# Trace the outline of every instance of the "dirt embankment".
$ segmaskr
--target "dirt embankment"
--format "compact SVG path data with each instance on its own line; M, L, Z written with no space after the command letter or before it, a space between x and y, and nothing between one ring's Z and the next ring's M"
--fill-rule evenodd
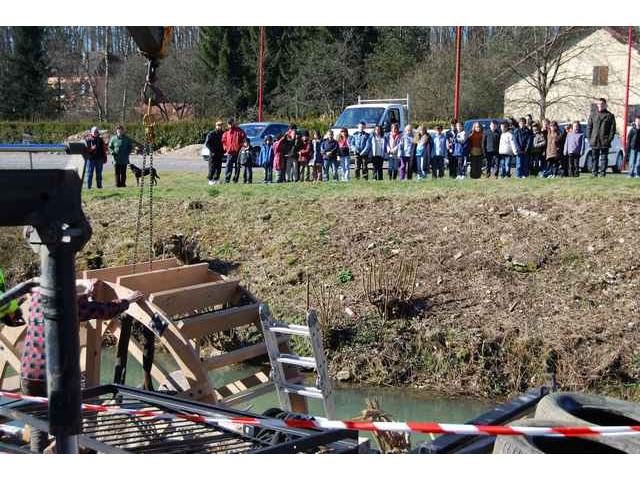
M328 301L335 308L323 326L332 375L343 380L388 385L412 385L457 394L501 396L537 385L547 380L547 371L554 367L560 384L567 389L616 390L625 397L639 394L633 385L640 376L640 319L638 315L640 264L637 247L640 218L640 199L579 201L563 198L503 197L482 198L466 192L409 197L395 196L346 200L339 198L311 199L302 204L295 197L234 199L220 196L202 200L202 208L191 209L182 201L166 200L156 206L158 238L167 238L174 233L197 234L204 258L213 258L218 269L239 278L259 297L268 302L277 316L287 320L301 320L306 305L308 277L310 281L312 306ZM131 260L135 218L132 203L114 198L93 201L85 206L95 229L88 250L102 249L107 266ZM400 260L416 266L415 290L410 304L383 319L363 291L361 267L375 259L383 272L393 272ZM5 232L0 238L3 263L16 280L34 266L18 235ZM81 268L86 257L78 256ZM324 286L324 297L317 292Z

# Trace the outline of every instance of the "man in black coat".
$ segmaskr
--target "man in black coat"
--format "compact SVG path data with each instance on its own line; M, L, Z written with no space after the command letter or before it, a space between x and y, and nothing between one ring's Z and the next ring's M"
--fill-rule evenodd
M488 178L493 175L497 178L498 174L499 152L499 145L501 132L496 121L492 120L490 124L490 128L484 133L483 140L483 153L486 159L486 177Z
M592 173L595 178L600 173L604 178L608 165L608 156L611 143L616 133L616 123L614 115L607 110L607 106L606 99L601 98L596 102L597 111L590 115L588 122L587 134L586 135L589 141L592 153L593 163L593 169Z
M215 129L208 132L205 141L205 146L209 149L208 166L208 179L209 185L213 185L219 182L221 171L224 152L222 141L222 136L224 132L222 121L218 120L215 125Z

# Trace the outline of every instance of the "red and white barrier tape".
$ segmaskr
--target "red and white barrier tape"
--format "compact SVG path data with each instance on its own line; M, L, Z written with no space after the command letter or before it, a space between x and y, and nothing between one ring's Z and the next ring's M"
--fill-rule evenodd
M200 423L225 426L236 425L257 426L271 428L300 428L343 429L374 432L379 431L407 433L439 434L486 435L490 436L501 435L515 436L519 435L563 437L602 436L627 436L640 435L640 425L624 426L584 426L550 427L486 425L452 424L424 422L373 422L328 420L319 418L312 420L289 419L285 420L248 417L211 417L195 414L180 414L162 413L146 410L129 409L113 406L82 404L82 410L92 412L108 414L130 415L145 419L184 420ZM5 398L43 404L48 404L47 398L30 396L0 391L0 398Z

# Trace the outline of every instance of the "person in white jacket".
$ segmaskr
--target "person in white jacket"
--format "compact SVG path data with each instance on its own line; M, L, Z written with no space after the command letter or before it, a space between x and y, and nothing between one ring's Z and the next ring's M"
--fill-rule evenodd
M501 178L510 177L510 171L512 160L516 150L512 132L510 131L508 122L503 122L501 125L501 134L499 144L499 170Z

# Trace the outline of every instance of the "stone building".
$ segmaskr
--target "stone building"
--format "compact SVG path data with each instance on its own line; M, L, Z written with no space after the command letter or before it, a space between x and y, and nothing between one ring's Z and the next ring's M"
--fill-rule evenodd
M601 27L587 34L562 53L569 60L560 66L557 77L560 81L551 87L548 95L549 105L546 110L546 117L560 121L580 120L584 121L588 118L597 98L602 97L608 99L609 109L616 117L618 127L623 124L628 49L626 28ZM506 88L504 95L504 112L506 116L520 117L530 113L537 119L540 115L540 110L536 101L540 96L530 83L534 74L533 71L528 78L519 78ZM632 47L631 74L631 84L629 100L630 122L635 114L640 114L640 48L636 42Z

